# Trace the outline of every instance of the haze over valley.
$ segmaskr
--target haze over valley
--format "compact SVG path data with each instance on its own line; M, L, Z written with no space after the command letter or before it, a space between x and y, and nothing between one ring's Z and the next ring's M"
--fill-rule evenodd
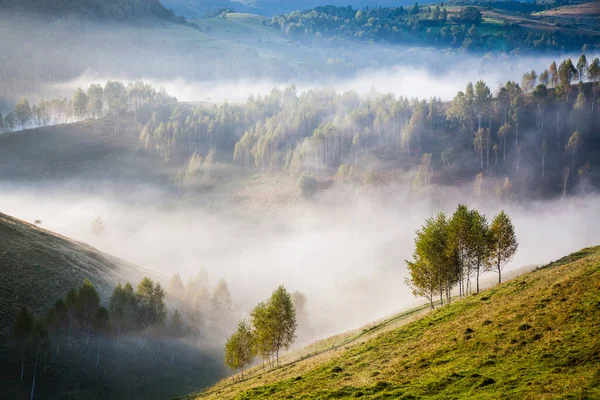
M290 398L410 397L429 398L492 398L504 395L538 398L599 396L598 343L593 334L600 299L594 290L600 234L600 9L595 2L532 2L476 1L420 4L387 1L319 2L154 0L0 1L0 263L1 342L0 397L19 398ZM540 374L517 377L518 359ZM471 362L479 342L486 348L479 365ZM570 375L573 386L560 385Z

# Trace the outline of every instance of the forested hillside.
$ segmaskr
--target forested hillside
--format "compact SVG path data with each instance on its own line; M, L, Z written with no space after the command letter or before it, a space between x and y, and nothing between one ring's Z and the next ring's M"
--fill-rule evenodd
M294 360L266 372L260 365L247 372L244 379L238 375L228 379L203 392L191 395L188 399L234 399L251 398L280 399L299 396L309 399L354 398L497 398L499 393L510 397L550 399L558 397L597 398L600 394L600 345L597 339L600 299L597 288L600 283L600 248L588 248L505 283L440 308L397 329L377 333L363 343L349 343L340 349Z
M450 185L463 184L473 185L473 196L497 196L508 201L585 194L598 185L598 145L600 60L589 61L582 55L577 62L567 59L539 73L532 71L525 73L521 83L509 82L494 93L482 80L469 85L447 104L437 99L418 100L377 93L361 96L354 92L338 93L332 90L312 90L298 94L292 85L283 91L275 89L267 96L251 97L246 103L205 106L177 103L142 83L127 86L111 81L104 88L98 85L77 92L71 101L53 99L31 106L25 98L3 120L5 130L30 126L45 126L53 123L103 118L105 129L112 126L113 136L139 137L128 144L140 149L147 158L179 171L171 181L182 190L191 192L216 179L213 168L216 162L232 162L250 171L285 174L299 181L305 194L311 195L317 187L316 180L334 180L347 184L371 185L390 182L382 173L389 171L414 177L413 188L415 192L427 191L432 184ZM26 132L13 137L0 138L8 144L25 136ZM11 164L11 150L0 162Z
M325 37L337 40L356 40L380 42L395 44L427 45L431 46L461 48L474 51L502 51L509 52L515 50L557 51L562 50L586 51L600 48L600 22L596 19L582 23L577 17L559 19L546 17L547 14L532 14L532 12L545 10L545 6L515 6L513 11L502 3L493 2L483 6L436 4L424 6L416 4L406 7L370 7L359 9L349 7L324 6L272 17L270 25L298 41L313 40L317 37Z
M224 9L228 8L237 12L249 12L269 17L275 14L287 13L296 10L303 10L326 5L362 7L412 5L411 0L378 0L374 1L362 0L295 0L291 1L273 0L213 0L209 1L199 0L160 0L165 6L172 9L176 12L187 17L194 17L205 16L209 12L220 9Z

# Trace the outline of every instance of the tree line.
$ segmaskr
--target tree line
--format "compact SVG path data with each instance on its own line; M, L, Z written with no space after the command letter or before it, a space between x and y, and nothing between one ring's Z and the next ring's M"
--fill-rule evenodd
M136 123L141 120L145 122L149 117L148 113L176 104L177 100L167 94L164 89L158 90L140 81L126 85L117 81L108 81L104 86L97 84L91 84L86 91L79 87L70 99L62 98L55 98L47 100L42 99L37 104L31 105L27 98L21 97L16 104L15 109L3 116L0 112L0 132L11 132L17 129L24 129L34 127L43 127L92 119L100 119L107 117L114 119L128 113L132 115L132 123Z
M70 289L64 298L58 299L50 309L38 319L27 306L23 306L17 314L13 328L13 337L19 349L21 358L20 380L23 380L26 360L31 357L34 361L34 368L31 395L33 399L38 371L38 365L43 360L43 371L46 371L49 356L59 357L62 347L82 346L86 348L95 346L94 368L99 367L102 351L108 340L112 340L119 347L126 336L130 339L135 337L134 344L137 352L144 350L149 333L154 339L160 338L171 339L182 338L187 332L187 324L183 316L175 309L168 321L165 300L165 292L159 283L145 276L135 288L129 283L116 285L107 307L102 306L100 296L90 280L85 279L80 287ZM174 348L170 363L176 354Z
M251 363L256 356L261 357L264 369L266 361L272 367L279 365L279 355L282 350L287 350L293 343L296 338L297 320L297 311L291 295L283 286L279 286L272 294L268 300L260 303L252 310L250 322L243 320L238 323L237 329L227 340L225 347L225 364L234 371L241 370L241 378L243 379L244 368Z
M440 305L444 305L444 296L447 303L451 302L452 292L457 286L460 297L467 296L473 292L473 278L475 281L475 292L479 293L479 282L481 273L494 270L498 275L498 283L502 283L502 269L514 256L518 248L518 243L513 225L508 215L503 211L496 215L489 225L486 217L475 209L470 210L464 205L459 205L453 215L449 217L442 211L427 220L416 233L414 254L412 260L406 262L410 276L405 281L416 297L425 297L433 310L435 298L439 296Z
M276 15L269 21L265 20L265 24L282 31L287 36L298 41L324 37L340 40L354 39L395 44L423 44L484 51L500 48L507 52L517 49L529 49L554 51L592 49L600 45L599 38L580 32L564 32L558 24L554 30L536 30L520 28L519 23L506 20L503 25L487 24L483 29L481 8L470 5L453 7L449 10L443 5L420 6L416 3L410 7L370 7L359 9L350 7L325 6L303 11L296 11L280 16ZM524 13L531 19L531 11Z
M544 72L527 71L519 83L511 81L494 91L483 81L471 82L448 103L436 98L420 100L373 92L362 96L352 91L340 93L330 89L314 90L298 93L293 85L282 90L274 89L265 96L251 96L246 103L205 106L178 103L163 91L158 91L140 82L126 86L116 82L109 82L103 87L93 84L86 92L78 90L71 101L63 101L69 112L47 105L58 101L40 102L36 109L36 127L70 119L103 118L114 121L115 135L119 119L128 121L128 133L139 136L139 144L147 156L180 167L177 178L181 190L192 190L215 178L215 166L218 160L232 161L244 168L276 173L287 173L295 179L305 175L300 184L313 189L314 177L335 177L346 182L365 183L374 179L368 161L374 157L394 166L416 171L415 189L428 188L429 184L474 180L476 195L489 193L507 200L521 196L547 197L588 192L594 182L594 170L598 165L600 115L597 111L600 98L600 60L589 61L584 54L575 62L568 58L558 64L554 61ZM21 121L28 127L28 103L23 99L10 118ZM490 190L489 178L499 178L506 183ZM524 177L535 176L533 183Z

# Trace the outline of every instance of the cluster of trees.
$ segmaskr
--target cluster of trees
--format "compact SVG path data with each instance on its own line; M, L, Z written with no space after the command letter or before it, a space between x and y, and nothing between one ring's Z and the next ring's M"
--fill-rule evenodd
M280 351L287 349L292 345L296 337L297 322L296 318L297 312L292 297L283 286L279 286L266 302L259 303L251 313L251 322L249 323L244 320L238 323L237 330L227 340L225 347L225 364L234 371L241 370L241 378L243 379L244 367L250 364L257 355L262 358L264 367L266 361L271 366L278 366Z
M177 103L176 99L168 95L164 89L158 90L140 81L126 85L117 81L108 81L103 88L100 84L93 84L85 91L81 88L77 89L70 100L56 98L48 100L40 100L38 104L31 105L27 98L21 97L13 110L3 117L0 112L0 133L6 131L10 132L16 129L25 129L29 127L41 127L91 119L100 119L110 116L113 120L127 113L131 114L133 124L140 122L145 123L153 112L161 112L165 107L169 109Z
M581 33L567 34L558 29L552 31L520 29L517 23L507 23L502 27L491 25L484 29L479 29L482 19L482 13L478 7L468 6L453 8L451 12L442 6L420 6L416 3L411 7L369 7L357 10L350 6L344 7L329 6L319 7L301 12L297 10L286 15L274 16L269 23L273 27L282 31L293 39L300 40L306 37L322 36L340 39L354 38L372 41L403 44L411 43L457 47L468 49L492 50L500 47L507 51L511 51L517 48L555 50L580 50L584 47L593 48L600 46L600 41L593 36Z
M274 89L266 96L251 97L243 104L222 104L209 107L177 103L175 99L140 82L128 86L110 81L103 87L92 85L86 92L78 90L71 101L48 101L31 108L24 98L4 120L20 121L23 126L31 126L31 115L36 115L34 126L88 118L107 118L115 122L115 134L120 121L128 121L129 133L139 134L139 143L148 156L180 167L179 187L192 189L214 178L216 160L231 160L245 168L278 173L285 172L295 179L304 176L299 183L309 194L315 190L314 176L336 176L348 183L372 181L367 165L374 156L396 168L419 170L414 188L427 188L430 182L440 183L472 180L476 176L476 194L491 193L486 182L495 177L507 181L495 191L506 200L520 196L550 196L588 191L594 182L594 170L598 165L600 115L597 111L600 98L600 60L589 61L583 54L576 63L567 58L558 64L554 62L544 72L528 71L520 83L511 81L494 92L484 81L470 83L448 104L436 99L420 100L373 92L363 96L353 91L338 93L330 89L305 91L299 94L293 85L283 90ZM524 177L537 176L534 186Z
M421 229L416 232L415 249L412 261L406 261L410 275L406 280L406 284L411 288L415 296L427 298L433 310L435 297L439 296L440 305L444 305L444 295L447 302L451 302L452 290L458 286L459 296L466 296L472 293L471 277L476 279L476 293L478 293L480 274L486 271L496 271L498 275L498 283L502 281L502 269L514 256L518 248L518 243L512 223L508 215L503 210L488 224L486 217L474 209L470 210L464 205L460 205L449 219L443 211L425 221Z
M192 323L198 322L199 319L226 320L232 314L233 308L233 303L226 279L220 279L211 291L210 289L208 273L202 268L199 273L191 277L184 283L179 273L175 273L170 280L167 292L167 297L168 301L190 318Z
M70 289L64 298L59 299L42 317L36 318L27 306L22 307L14 322L13 335L21 354L21 380L23 380L25 363L28 356L35 357L32 387L32 398L35 388L35 382L39 360L43 354L45 372L51 347L55 344L55 355L59 355L62 342L69 346L76 341L86 347L90 346L90 339L95 338L97 342L95 364L98 368L103 341L115 335L118 347L122 335L140 331L137 343L138 350L143 349L150 329L155 337L178 338L185 334L185 322L177 310L172 315L170 321L166 323L165 293L160 284L145 276L135 290L130 283L116 287L111 295L108 308L102 307L100 296L92 282L86 278L80 287Z

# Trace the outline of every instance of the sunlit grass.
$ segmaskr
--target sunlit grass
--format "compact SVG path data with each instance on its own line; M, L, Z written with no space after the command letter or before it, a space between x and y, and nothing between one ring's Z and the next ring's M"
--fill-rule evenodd
M548 399L561 398L600 398L600 254L600 247L582 250L530 273L437 310L401 327L371 337L366 341L350 344L274 370L256 375L246 381L234 383L229 379L192 398L234 398L238 399L271 398L321 399L358 397L369 398L465 398L490 399L499 397Z

